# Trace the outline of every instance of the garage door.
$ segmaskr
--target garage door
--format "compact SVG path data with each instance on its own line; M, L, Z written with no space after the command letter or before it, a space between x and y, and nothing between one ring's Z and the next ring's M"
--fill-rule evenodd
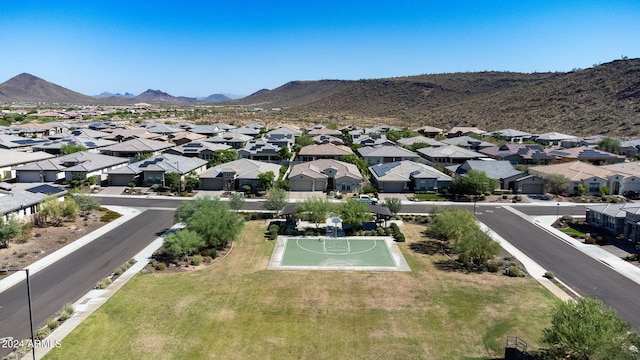
M311 180L294 180L296 181L291 181L291 191L313 191L313 181Z
M523 194L543 194L544 190L544 184L522 184L522 186L521 190Z
M381 190L387 193L400 193L405 191L404 187L405 183L403 182L382 182L380 190Z

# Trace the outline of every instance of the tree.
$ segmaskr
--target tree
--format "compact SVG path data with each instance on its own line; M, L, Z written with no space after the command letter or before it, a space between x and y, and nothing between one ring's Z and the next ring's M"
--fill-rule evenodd
M549 174L542 177L548 189L548 191L557 195L561 192L566 190L570 185L571 181L565 176L561 174Z
M464 176L458 176L454 178L451 187L452 192L457 194L472 195L478 195L495 190L498 186L497 180L488 177L484 171L472 169L467 172Z
M640 357L637 351L640 346L638 335L632 332L629 324L617 316L614 310L607 308L600 300L583 297L575 301L571 300L557 304L552 311L551 320L551 327L543 330L542 342L552 346L560 353L558 358L583 359L636 359Z
M368 205L364 202L353 199L349 199L345 202L341 203L338 208L338 212L342 220L345 224L349 224L353 229L361 228L364 222L371 221L372 217L371 211Z
M60 154L62 155L66 155L78 152L86 151L87 149L86 147L80 144L75 144L69 143L61 146L60 150Z
M168 235L164 238L164 248L167 253L175 257L181 257L191 255L201 250L205 244L205 240L196 232L184 229L186 230L175 232Z
M437 238L446 240L451 242L454 244L466 233L472 231L477 225L477 221L472 212L462 209L452 208L448 208L438 212L434 219L434 223L429 226L428 230L431 235Z
M230 198L229 205L232 210L237 211L241 209L244 205L245 202L244 193L235 192L231 194Z
M3 216L0 216L0 248L8 248L9 241L10 241L16 237L21 233L21 227L19 223L14 216L9 216L7 221L5 221Z
M341 161L349 163L356 165L359 170L364 177L368 178L367 174L369 173L368 168L369 166L367 162L362 158L354 154L348 154L342 156Z
M201 181L198 174L194 171L191 171L185 175L185 190L189 192L190 192L194 189L199 187L201 183Z
M208 162L207 167L212 167L224 163L230 162L238 159L239 157L236 149L228 149L226 150L217 150L213 152L213 158Z
M324 223L328 217L334 213L334 204L326 198L318 197L314 196L306 199L296 205L296 212L301 219L315 223L317 229L319 223Z
M598 149L609 152L614 153L619 153L621 145L620 141L616 139L608 138L610 137L605 137L597 143L597 145Z
M275 211L277 215L283 207L287 204L287 192L283 189L274 187L267 191L264 203L263 201L263 206L266 210Z
M179 173L175 172L164 173L164 179L165 183L164 185L169 188L172 192L176 193L180 193L181 191L180 186L181 188L181 176Z
M77 204L82 217L87 217L91 211L100 208L101 204L100 203L100 199L96 197L88 196L90 195L79 193L73 194L73 199Z
M292 154L288 146L282 146L279 150L277 155L277 159L280 160L287 160L291 159Z
M54 196L48 196L39 206L39 213L43 218L44 222L47 222L50 218L53 225L57 227L61 225L64 217L63 213L63 209L62 202L58 200L58 198Z
M299 152L301 148L307 146L312 145L315 143L313 139L310 135L304 134L303 135L296 137L295 140L294 150L295 152Z
M260 173L258 176L258 182L260 186L263 190L267 190L273 187L273 184L275 180L275 175L273 171L266 171L268 172Z
M456 251L460 254L460 260L464 262L472 263L477 266L481 266L487 264L489 260L500 254L501 249L500 245L496 242L487 234L476 226L472 230L461 234L460 238L456 241L455 246Z
M176 212L176 220L185 223L187 229L196 232L204 239L206 246L219 249L223 248L230 242L236 239L243 227L243 221L237 213L230 210L227 204L223 202L218 198L203 197L197 199L192 202L185 202Z
M383 206L387 207L392 214L395 215L399 213L402 207L401 199L397 198L386 198L382 204L382 206Z

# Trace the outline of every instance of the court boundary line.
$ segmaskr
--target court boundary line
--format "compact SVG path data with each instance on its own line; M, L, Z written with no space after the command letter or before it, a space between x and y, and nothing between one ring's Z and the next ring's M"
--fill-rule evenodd
M353 241L364 240L384 240L390 255L395 265L395 266L338 266L316 266L282 265L282 263L288 240L294 238L319 239L326 239L329 237L317 236L291 236L278 236L267 268L269 270L303 270L356 271L364 271L409 272L411 270L404 256L400 250L396 242L389 236L382 237L378 236L356 237L344 237L340 239Z

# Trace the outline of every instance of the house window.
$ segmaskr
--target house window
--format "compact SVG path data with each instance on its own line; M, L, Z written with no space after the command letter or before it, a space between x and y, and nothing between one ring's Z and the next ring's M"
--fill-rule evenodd
M597 183L589 183L589 187L588 188L590 193L594 193L599 192L600 187L599 185L601 184Z

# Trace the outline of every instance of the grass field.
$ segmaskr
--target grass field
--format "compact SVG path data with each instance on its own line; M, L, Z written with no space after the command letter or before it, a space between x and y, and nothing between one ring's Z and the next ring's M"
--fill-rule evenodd
M433 263L437 258L411 252L409 243L419 239L422 226L409 224L402 228L408 241L400 246L413 272L272 271L265 270L274 246L273 242L264 240L265 221L247 222L241 237L228 257L206 269L188 273L138 275L67 337L62 342L62 348L51 350L46 359L375 359L489 359L503 356L505 335L520 336L535 349L542 329L549 325L549 312L555 298L530 278L511 278L495 274L467 274L438 270Z

